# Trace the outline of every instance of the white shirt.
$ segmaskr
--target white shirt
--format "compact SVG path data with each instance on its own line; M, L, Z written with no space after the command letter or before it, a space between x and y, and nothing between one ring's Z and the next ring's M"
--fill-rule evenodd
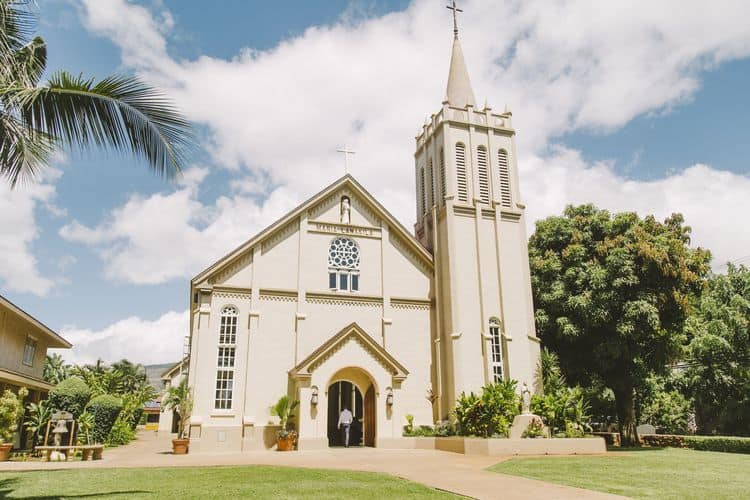
M349 425L353 422L353 417L352 413L348 409L344 409L340 414L338 422L338 424L339 428L342 424L345 425Z

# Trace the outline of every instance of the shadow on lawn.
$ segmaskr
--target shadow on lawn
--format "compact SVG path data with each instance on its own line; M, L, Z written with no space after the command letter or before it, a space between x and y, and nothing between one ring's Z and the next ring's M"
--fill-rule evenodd
M607 452L616 452L629 453L661 451L667 449L664 447L621 447L607 446Z
M109 491L92 493L78 494L52 495L15 496L14 498L29 500L60 500L70 498L103 497L120 496L127 497L134 494L146 494L154 492L146 490L124 490L122 491ZM7 498L16 491L14 490L19 487L18 482L18 478L10 478L0 480L0 498Z

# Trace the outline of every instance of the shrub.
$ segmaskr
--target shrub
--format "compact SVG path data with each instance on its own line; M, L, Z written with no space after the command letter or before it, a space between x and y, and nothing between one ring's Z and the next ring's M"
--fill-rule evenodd
M653 425L660 432L668 434L686 434L689 430L689 422L692 411L690 402L683 395L676 391L670 391L666 392L655 392L649 399L644 402L641 412L641 421Z
M414 429L414 416L411 414L406 414L405 417L407 423L404 427L404 435L411 435Z
M544 425L540 418L533 418L529 423L527 427L523 432L521 438L532 438L541 437L545 436Z
M122 401L118 398L110 395L101 395L92 399L88 405L87 410L93 417L93 422L92 437L95 443L103 443L106 439L118 418L121 413L123 405Z
M553 392L542 395L533 395L531 403L532 413L540 415L554 436L563 435L567 437L582 437L589 428L590 417L588 404L580 387L561 387Z
M447 420L445 421L441 421L436 424L434 429L435 433L435 436L440 437L444 437L453 436L456 434L456 430L454 424Z
M432 426L425 425L421 425L415 428L413 426L412 429L408 431L405 428L403 435L407 437L431 437L435 436L435 431Z
M84 410L91 396L91 391L89 387L83 379L74 376L64 380L55 386L49 393L48 399L50 408L54 411L63 411L70 412L76 420Z
M656 447L667 447L688 448L696 450L750 454L750 438L726 436L694 436L672 435L647 435L641 437L643 444Z
M15 433L18 428L20 420L24 412L23 400L28 394L28 389L21 387L17 394L7 389L5 390L0 398L0 443L12 443Z
M463 393L459 396L453 413L456 419L458 434L468 436L490 437L497 436L507 437L510 425L514 417L519 414L519 397L516 392L517 381L504 381L482 387L482 394L478 396L472 392L467 395Z
M127 444L135 438L135 432L131 427L130 422L122 419L118 418L112 427L104 443L110 446L115 446Z

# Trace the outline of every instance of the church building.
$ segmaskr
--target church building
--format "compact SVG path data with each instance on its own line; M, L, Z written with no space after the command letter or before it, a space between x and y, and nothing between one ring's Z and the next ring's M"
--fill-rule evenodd
M279 422L268 410L283 394L300 401L293 420L300 450L342 445L337 426L339 412L347 406L354 415L351 445L399 447L406 415L414 416L414 425L431 425L448 418L458 395L507 378L532 386L541 348L535 332L524 211L521 200L511 113L478 108L455 29L446 95L441 106L415 139L416 225L409 231L351 175L343 176L192 279L189 383L195 398L190 421L191 451L236 451L272 448Z

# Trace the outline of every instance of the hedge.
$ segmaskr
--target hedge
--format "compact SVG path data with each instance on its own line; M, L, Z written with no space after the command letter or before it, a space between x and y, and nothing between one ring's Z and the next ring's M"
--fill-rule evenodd
M92 399L87 408L94 418L94 425L92 435L95 443L104 443L119 415L122 408L122 402L119 398L109 395L101 395Z
M673 447L686 448L704 451L711 451L750 454L750 438L726 436L691 436L650 434L641 436L641 440L644 445L656 447Z
M70 412L76 420L84 410L91 397L91 390L83 379L74 376L66 379L57 384L49 393L48 399L50 408L54 411L63 411Z

